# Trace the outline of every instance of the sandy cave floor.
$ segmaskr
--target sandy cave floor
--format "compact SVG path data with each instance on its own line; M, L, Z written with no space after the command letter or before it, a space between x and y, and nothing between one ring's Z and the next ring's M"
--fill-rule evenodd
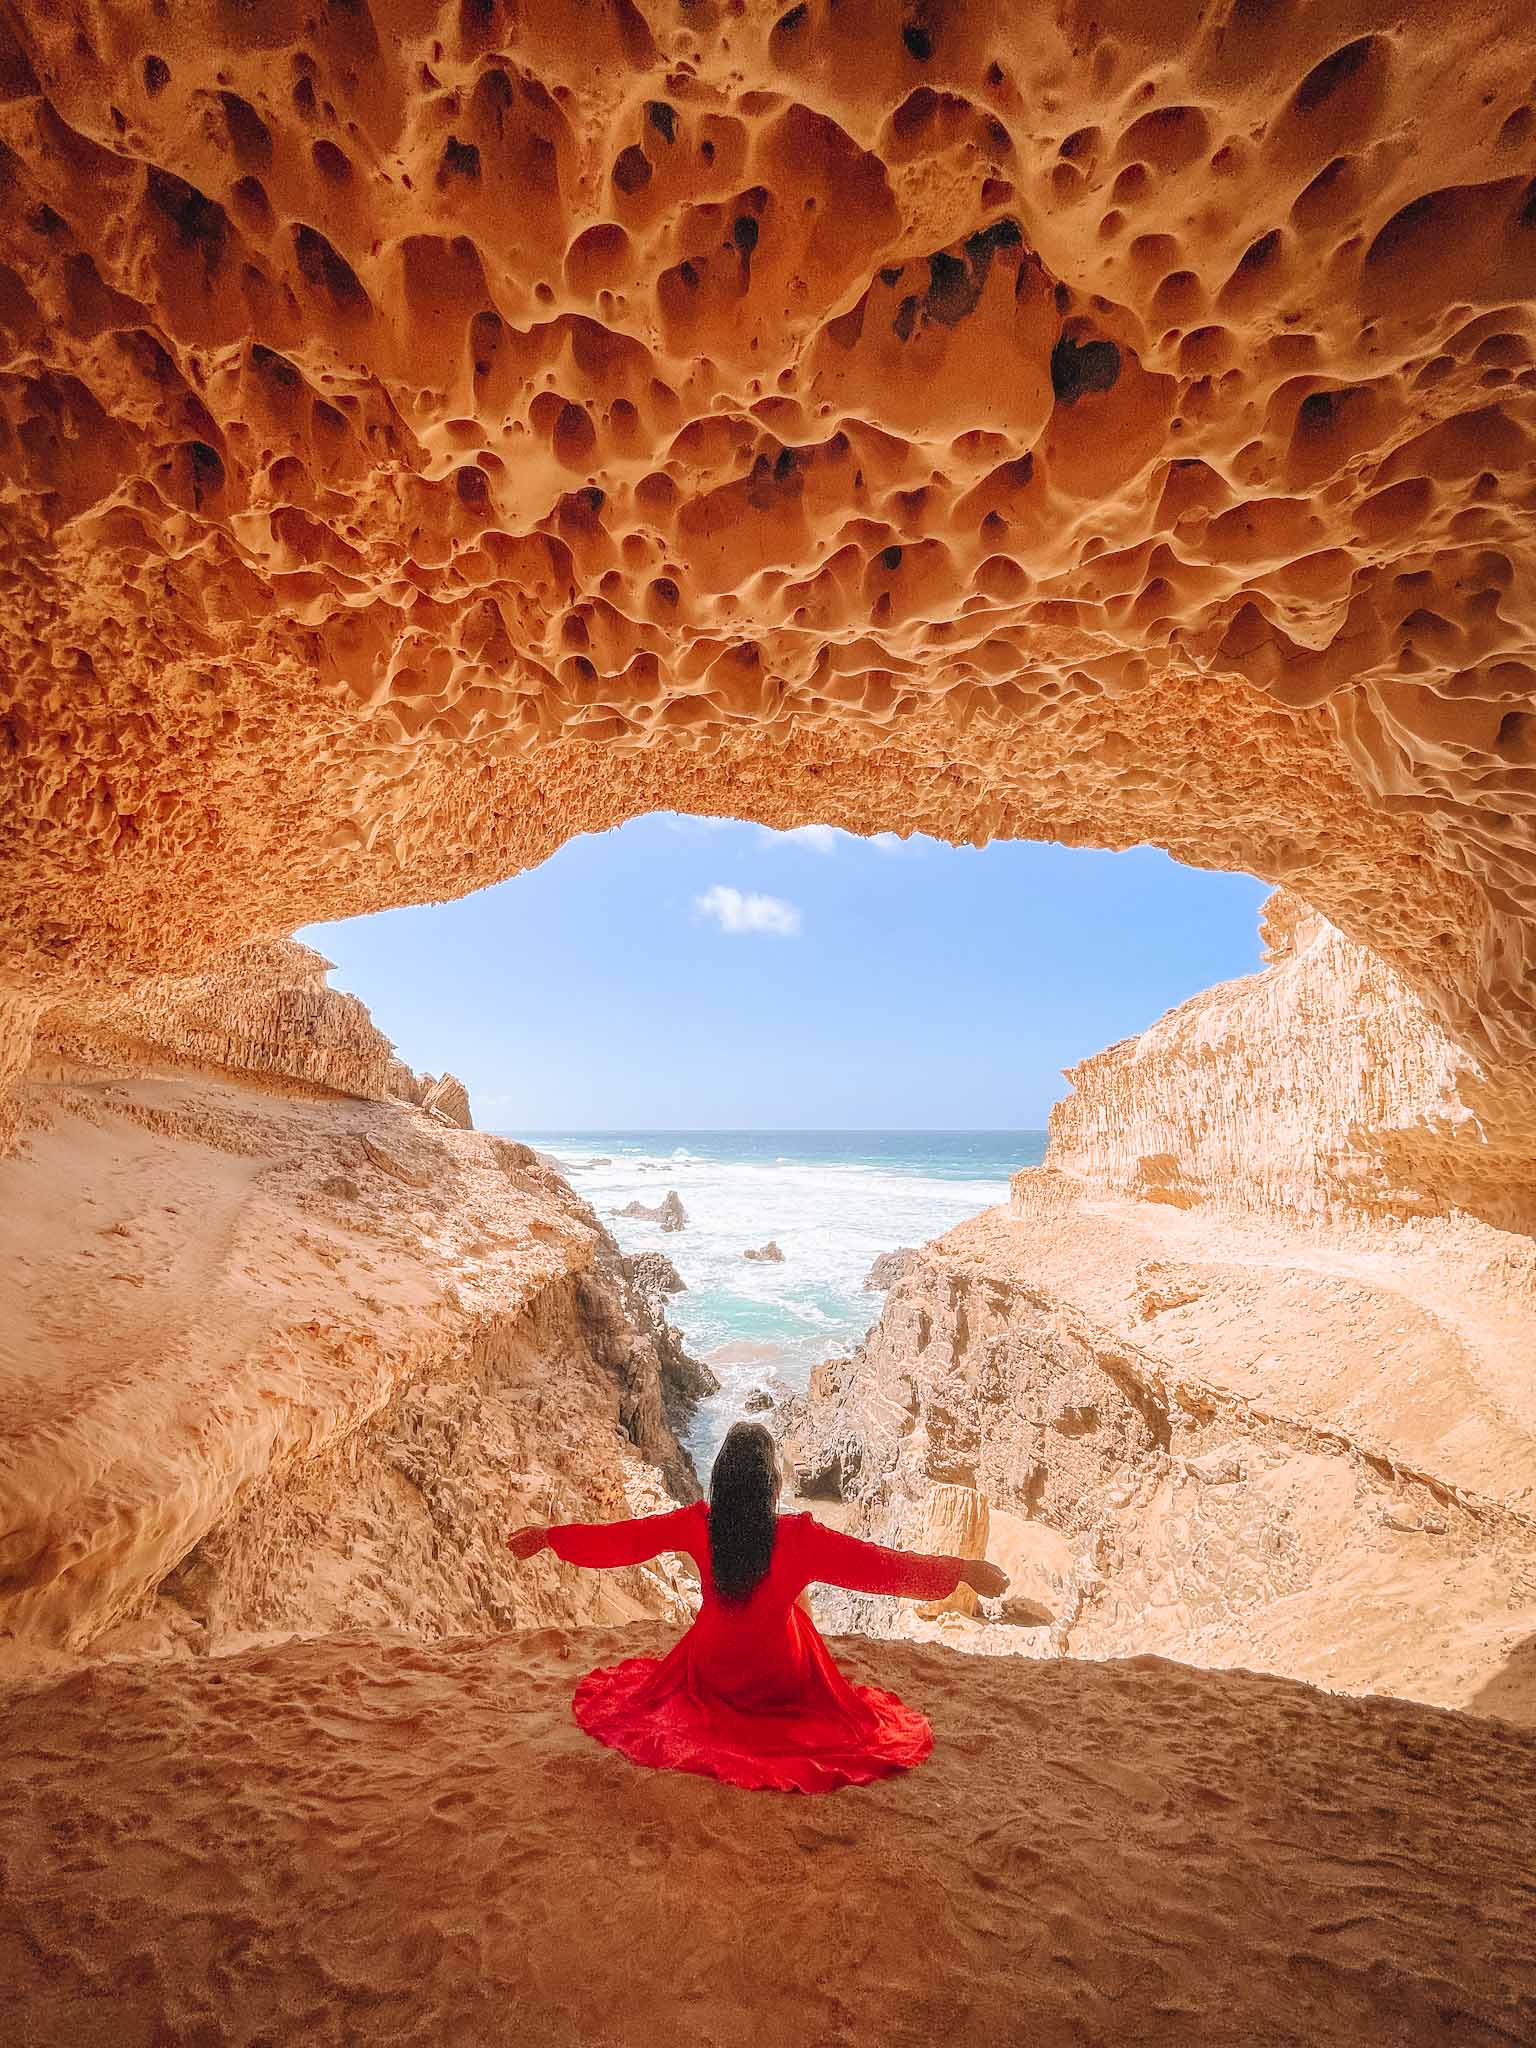
M1384 1698L1345 1699L1277 1678L1160 1662L1018 1664L910 1644L837 1643L851 1672L891 1684L931 1713L938 1746L915 1774L813 1801L640 1770L590 1742L569 1718L569 1693L587 1666L663 1645L668 1631L647 1625L568 1635L553 1630L425 1645L387 1636L307 1640L214 1662L104 1666L10 1695L0 1786L0 1977L13 2004L9 2038L35 2048L148 2048L158 2043L525 2043L637 2048L649 2042L1159 2044L1528 2044L1536 2040L1536 1732Z

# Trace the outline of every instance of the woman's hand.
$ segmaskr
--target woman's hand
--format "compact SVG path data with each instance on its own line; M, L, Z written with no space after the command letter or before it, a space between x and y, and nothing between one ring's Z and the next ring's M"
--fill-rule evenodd
M527 1525L513 1532L506 1540L506 1546L518 1559L527 1560L549 1546L547 1529L541 1525Z
M979 1595L986 1598L996 1597L1005 1591L1010 1582L1009 1577L996 1565L985 1559L967 1560L961 1575L961 1581L969 1586Z

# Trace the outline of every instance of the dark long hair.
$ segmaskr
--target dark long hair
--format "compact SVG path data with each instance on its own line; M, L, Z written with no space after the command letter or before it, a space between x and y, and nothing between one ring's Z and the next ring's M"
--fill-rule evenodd
M767 1428L755 1422L737 1422L729 1429L714 1462L710 1482L709 1538L711 1566L716 1595L728 1603L745 1602L768 1570L774 1547L779 1476L774 1440Z

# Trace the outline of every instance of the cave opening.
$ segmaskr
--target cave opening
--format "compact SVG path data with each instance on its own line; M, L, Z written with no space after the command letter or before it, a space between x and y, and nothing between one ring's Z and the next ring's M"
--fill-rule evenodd
M720 1386L694 1414L685 1437L702 1479L730 1422L804 1388L815 1365L857 1348L881 1304L871 1273L978 1211L1007 1201L1011 1175L1043 1159L1046 1117L1083 1050L1133 1036L1179 1000L1258 966L1261 883L1185 869L1151 848L1113 854L1020 842L963 848L889 831L867 838L815 824L781 832L746 822L666 813L573 841L539 868L452 905L396 910L299 934L333 963L332 983L364 1000L412 1066L451 1069L479 1126L528 1143L557 1162L627 1252L668 1255L681 1281L667 1311Z

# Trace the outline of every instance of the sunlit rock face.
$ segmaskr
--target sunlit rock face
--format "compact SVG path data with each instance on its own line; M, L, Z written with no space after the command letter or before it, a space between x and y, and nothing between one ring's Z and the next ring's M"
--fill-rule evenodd
M1198 1205L1340 1222L1365 1216L1399 1220L1462 1209L1512 1231L1536 1232L1536 1179L1529 1138L1536 1125L1536 1075L1507 1074L1491 1085L1488 1067L1451 1039L1425 1004L1380 958L1351 942L1293 897L1279 891L1266 905L1263 922L1267 967L1261 972L1200 992L1146 1030L1067 1069L1071 1092L1052 1108L1047 1166L1014 1177L1013 1212L1025 1220L1053 1214L1087 1187L1184 1209Z
M1527 6L1126 5L555 5L44 5L22 0L0 51L0 377L7 1043L19 1043L42 996L200 963L211 949L386 903L454 895L545 856L567 837L660 804L794 822L1165 845L1182 858L1280 879L1407 975L1458 1038L1506 1066L1531 1054L1534 571L1535 42Z
M586 1576L550 1560L518 1565L502 1540L518 1522L644 1513L699 1497L698 1478L678 1438L698 1398L716 1384L665 1318L664 1272L625 1260L590 1208L526 1146L470 1129L463 1085L411 1073L356 999L325 987L325 963L306 947L282 943L237 948L215 971L49 1012L13 1104L18 1139L0 1169L0 1676L51 1657L101 1652L202 1654L259 1636L350 1626L439 1635L471 1627L691 1614L697 1590L682 1567Z

